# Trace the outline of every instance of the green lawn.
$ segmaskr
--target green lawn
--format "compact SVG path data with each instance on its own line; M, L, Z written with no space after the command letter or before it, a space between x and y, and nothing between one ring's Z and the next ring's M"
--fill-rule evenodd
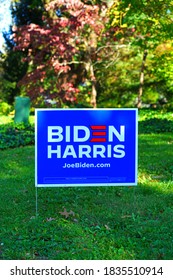
M139 175L137 187L98 187L64 188L38 188L38 217L35 216L34 158L34 146L28 146L0 151L0 210L1 214L0 221L1 228L0 233L0 259L7 259L108 259L173 259L173 160L173 134L169 132L157 134L139 134ZM69 213L66 218L63 214L64 207Z

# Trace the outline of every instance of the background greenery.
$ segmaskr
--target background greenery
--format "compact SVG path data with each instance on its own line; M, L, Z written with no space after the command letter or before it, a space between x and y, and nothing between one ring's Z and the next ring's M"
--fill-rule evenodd
M144 0L140 1L119 0L94 0L90 1L82 1L92 5L102 5L103 2L112 5L106 14L108 23L105 27L105 31L112 33L112 37L105 37L104 40L99 42L96 51L100 48L104 50L98 59L93 61L93 66L95 75L97 94L97 107L132 107L136 105L141 84L140 78L142 73L144 73L144 80L142 84L142 95L141 97L142 107L156 106L160 107L164 106L169 108L173 106L173 86L172 82L173 70L173 48L172 44L173 28L172 20L173 6L173 2L168 0L150 1ZM20 95L26 95L26 89L19 86L19 82L30 69L32 64L28 65L25 59L28 54L28 49L21 51L13 51L16 44L14 37L15 32L11 25L9 32L4 34L6 42L5 52L0 54L0 101L13 105L15 96ZM45 5L53 0L26 0L18 1L12 0L11 12L12 10L13 27L27 26L30 24L37 24L44 28L44 22L43 17L51 17L52 12L47 14L45 10ZM84 83L79 85L80 93L78 97L78 104L62 104L65 106L79 106L83 107L90 106L91 81L89 80ZM113 55L102 55L107 51L104 47L111 40L112 48L118 49ZM51 73L46 75L47 79L57 79L57 76L53 77ZM78 57L83 57L83 49L79 49ZM144 50L148 53L145 63L143 59ZM76 73L80 81L81 70ZM58 46L55 46L55 51L57 51ZM39 55L36 51L35 56Z

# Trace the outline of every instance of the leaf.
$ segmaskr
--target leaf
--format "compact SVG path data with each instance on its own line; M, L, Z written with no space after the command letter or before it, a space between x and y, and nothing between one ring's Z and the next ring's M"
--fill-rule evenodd
M55 218L50 218L52 217L48 218L45 220L49 222L55 220Z
M105 225L105 227L107 230L111 230L109 226L107 225Z
M69 215L75 216L75 213L71 210L70 209Z
M65 218L68 218L70 215L75 216L75 214L71 209L70 212L67 212L66 208L65 207L63 212L58 212L63 216L65 216Z

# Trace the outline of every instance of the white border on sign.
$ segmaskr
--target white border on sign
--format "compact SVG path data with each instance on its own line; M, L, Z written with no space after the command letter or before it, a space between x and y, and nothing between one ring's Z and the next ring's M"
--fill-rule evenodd
M97 186L95 187L102 186L135 186L137 185L137 181L138 161L138 109L136 108L98 108L94 109L90 108L66 108L68 109L60 108L37 108L39 109L35 109L35 187L84 187L82 186L91 187ZM37 112L40 111L92 111L90 110L101 111L99 110L112 111L135 111L136 123L136 130L135 141L136 139L135 152L136 157L135 160L135 181L132 183L127 183L129 182L123 183L98 183L88 184L90 183L85 184L81 183L82 184L38 184L37 179L38 179L37 172Z

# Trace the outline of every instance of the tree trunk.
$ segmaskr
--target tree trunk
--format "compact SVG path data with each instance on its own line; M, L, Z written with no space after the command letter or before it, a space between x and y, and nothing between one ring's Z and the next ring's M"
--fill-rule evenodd
M96 83L96 79L94 71L94 69L90 53L87 53L85 66L86 72L87 72L89 77L90 77L90 80L92 85L91 92L91 96L90 103L94 109L95 108L97 107L97 94Z
M90 73L92 85L91 96L91 100L90 102L93 108L96 108L97 106L97 97L96 82L96 78L94 74L94 70L92 62L90 62Z
M141 98L142 98L143 93L144 77L144 73L146 60L148 52L147 50L144 50L142 63L141 67L140 76L140 82L138 96L137 104L137 108L141 108L142 102Z

